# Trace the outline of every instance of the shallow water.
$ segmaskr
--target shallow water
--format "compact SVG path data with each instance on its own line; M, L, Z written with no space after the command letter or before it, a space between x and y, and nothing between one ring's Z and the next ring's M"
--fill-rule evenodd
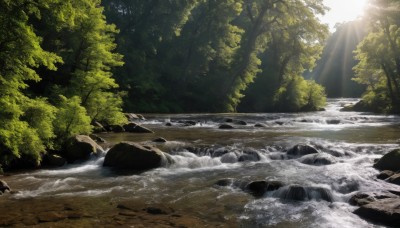
M53 170L42 170L3 177L17 193L0 197L0 214L9 214L17 218L26 204L59 204L67 201L85 212L85 205L97 205L97 213L91 212L80 220L96 220L98 216L115 207L115 203L128 200L139 201L146 205L166 205L179 212L193 216L208 224L243 227L375 227L352 213L356 208L347 204L351 195L358 191L400 190L399 186L390 184L375 178L378 171L372 168L373 161L389 151L400 146L400 117L351 112L338 112L342 106L356 100L352 99L329 100L326 110L321 112L288 114L283 113L265 114L208 114L148 115L142 124L154 130L156 134L106 133L99 135L109 142L103 145L105 149L120 141L132 141L155 145L172 155L175 162L172 166L156 169L141 173L127 173L120 175L107 168L102 167L103 157L93 159L85 163L69 165ZM323 201L320 196L313 194L305 201L284 200L282 189L271 192L257 199L243 190L243 186L253 180L277 180L289 185L300 185L306 188L324 188L332 197L332 202ZM310 165L302 163L302 158L287 159L286 150L299 143L311 145L331 158L334 164L326 165ZM236 129L221 130L217 127L228 119L245 121L247 125L232 124ZM215 185L217 180L232 178L234 184L223 187ZM164 137L169 141L164 144L150 142L156 137ZM178 121L196 120L195 126L186 126ZM53 224L60 225L72 225L68 218ZM261 128L253 127L257 122L266 126ZM173 126L165 126L166 122L171 122ZM13 225L26 224L22 221ZM104 223L110 225L117 225L113 223Z

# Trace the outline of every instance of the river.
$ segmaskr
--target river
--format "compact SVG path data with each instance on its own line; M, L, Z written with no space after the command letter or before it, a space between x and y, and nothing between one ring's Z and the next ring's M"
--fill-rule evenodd
M379 172L372 167L374 160L391 150L400 146L400 116L338 111L343 105L355 102L355 99L330 99L325 111L308 113L228 114L157 114L146 115L147 120L140 122L156 134L110 133L99 134L109 142L101 146L107 148L120 141L131 141L154 145L171 154L174 161L173 165L140 173L119 173L101 166L105 157L94 157L86 163L67 165L57 169L22 172L2 177L17 193L0 196L0 225L22 226L26 225L66 227L71 226L106 226L129 225L136 228L141 219L151 225L150 219L140 212L130 217L120 211L130 206L140 208L159 207L172 211L175 217L188 218L176 221L170 215L150 226L180 226L266 227L378 227L352 213L357 207L348 204L349 198L358 191L400 190L399 186L375 179ZM243 185L256 180L277 180L289 185L299 185L309 188L322 188L327 190L332 198L331 202L324 201L317 194L304 201L286 200L282 190L273 191L261 197L255 197L243 190ZM300 143L311 145L332 158L334 162L328 165L317 164L311 165L302 163L301 158L288 159L285 155L288 149ZM225 130L217 128L228 119L245 121L247 125L231 124L236 128ZM151 142L156 137L163 137L169 141L163 144ZM215 185L221 179L232 180L227 186ZM196 121L194 126L182 126L182 121ZM258 123L265 127L253 127ZM69 211L75 211L74 218ZM167 224L167 220L176 222ZM165 126L170 122L173 126ZM61 216L68 212L68 216ZM215 156L219 153L224 156Z

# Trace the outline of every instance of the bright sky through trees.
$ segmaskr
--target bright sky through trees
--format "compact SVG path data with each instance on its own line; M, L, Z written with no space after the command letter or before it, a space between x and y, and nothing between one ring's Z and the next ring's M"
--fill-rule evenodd
M363 13L368 0L324 0L324 4L330 8L329 12L326 13L321 19L323 23L327 23L329 26L331 31L334 30L334 27L336 23L342 23L340 22L350 21L362 16Z

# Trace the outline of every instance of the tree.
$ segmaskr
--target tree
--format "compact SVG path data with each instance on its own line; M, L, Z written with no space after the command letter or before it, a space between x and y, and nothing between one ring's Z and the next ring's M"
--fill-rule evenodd
M27 87L27 81L39 81L40 77L35 70L40 66L52 70L56 70L56 64L62 62L61 58L54 53L43 50L41 46L41 38L36 35L34 30L29 21L30 18L40 18L40 8L50 8L50 1L43 1L37 2L31 1L18 0L14 1L0 1L0 103L0 162L5 168L17 159L22 157L27 158L32 165L37 165L40 161L40 155L45 152L46 145L51 146L49 140L55 136L52 133L51 121L54 119L54 108L41 98L30 98L23 92ZM40 118L45 115L45 119Z
M366 104L376 111L383 112L400 112L400 18L399 14L400 8L400 2L392 0L374 0L370 2L371 6L369 10L368 18L370 25L369 33L365 39L358 46L356 52L356 58L359 62L354 68L356 75L355 81L367 85L367 90L363 97Z

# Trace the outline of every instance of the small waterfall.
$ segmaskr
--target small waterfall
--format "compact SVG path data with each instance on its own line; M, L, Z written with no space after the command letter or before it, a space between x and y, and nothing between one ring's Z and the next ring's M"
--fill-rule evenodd
M274 192L273 196L276 197L286 200L304 201L313 200L318 200L316 201L322 200L330 202L333 202L333 197L331 192L329 189L321 187L304 187L299 185L293 184L294 185L290 185L280 188L275 192Z

